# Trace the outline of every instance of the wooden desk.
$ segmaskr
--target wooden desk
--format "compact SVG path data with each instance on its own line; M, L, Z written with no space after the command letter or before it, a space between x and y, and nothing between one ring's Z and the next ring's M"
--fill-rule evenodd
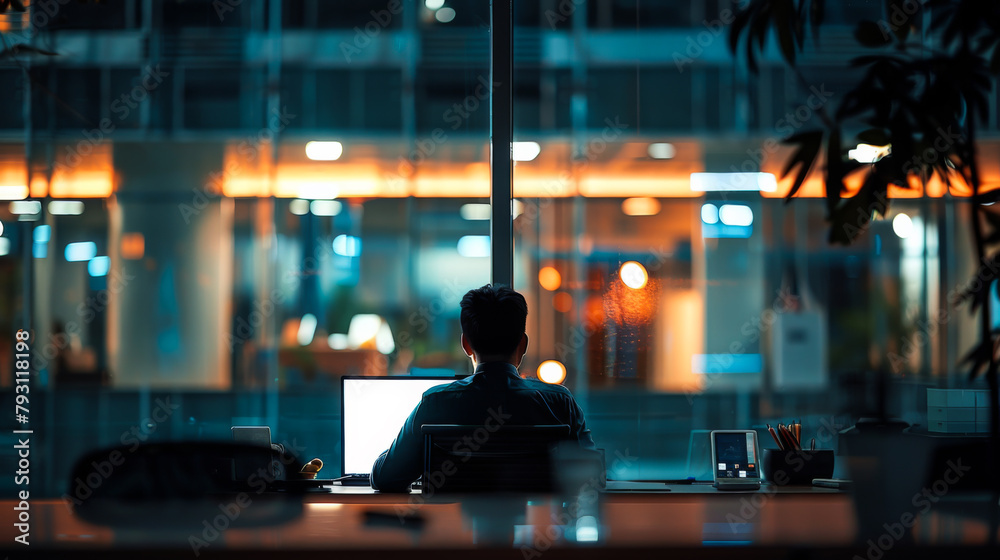
M595 510L600 521L588 535L597 542L578 542L567 536L563 504L551 498L506 500L437 498L424 501L421 495L375 494L365 488L338 488L335 492L307 494L301 517L279 527L225 529L199 549L199 556L223 553L244 558L253 553L281 550L286 555L315 550L338 551L337 559L356 554L369 557L373 548L381 555L402 557L455 555L467 559L470 552L532 560L538 556L580 558L600 552L628 551L632 557L648 554L662 558L666 548L716 555L718 545L753 545L740 551L741 556L771 557L787 555L789 550L808 547L815 557L851 558L856 552L864 559L865 551L852 545L855 532L853 505L850 495L826 489L782 489L753 493L723 493L702 485L679 485L664 493L602 494ZM203 537L195 532L163 533L156 531L158 508L150 508L148 529L125 531L91 525L79 519L63 500L32 500L30 551L58 548L97 550L108 549L135 557L138 553L125 547L146 547L192 558L192 538ZM917 543L969 544L986 542L986 524L974 520L938 519L934 511L921 519L914 533ZM20 553L30 548L12 544L16 531L8 521L0 530L5 546ZM12 513L15 501L3 500L0 509Z

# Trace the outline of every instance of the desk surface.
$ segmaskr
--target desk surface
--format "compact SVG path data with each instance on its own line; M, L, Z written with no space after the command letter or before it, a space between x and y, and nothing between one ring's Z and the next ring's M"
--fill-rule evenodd
M151 520L148 528L125 530L96 526L81 520L63 500L35 500L30 503L30 539L32 548L70 548L97 549L131 547L156 547L190 554L196 541L208 552L230 549L253 551L281 549L358 551L374 548L387 551L458 551L485 547L519 553L520 558L534 558L533 552L556 550L581 552L580 548L625 549L674 547L699 549L721 545L753 545L757 547L806 547L821 550L851 547L856 529L851 495L822 488L768 488L756 493L720 492L707 485L673 485L667 493L605 493L571 515L566 503L556 499L426 498L420 495L375 494L369 488L345 487L324 493L307 493L300 517L282 525L260 528L223 527L213 532L208 524L219 521L217 503L210 504L198 530L156 531L157 520L166 515L158 504L143 516ZM917 543L986 543L988 528L984 521L956 518L934 511L919 518L913 534ZM0 532L5 543L13 543L17 532L11 523L3 523ZM0 509L12 513L16 501L0 501ZM266 494L252 499L265 501Z
M745 494L789 494L830 495L845 494L842 490L810 486L776 486L766 482L759 491L720 491L712 486L711 482L699 482L691 484L670 484L650 482L620 481L610 481L606 495L641 494L653 494L663 496L669 495L708 494L721 496ZM328 501L324 496L331 494L341 497L348 501L357 496L402 496L398 494L380 494L367 486L342 486L336 484L311 491L307 495L307 501ZM411 491L411 495L419 495L420 491Z

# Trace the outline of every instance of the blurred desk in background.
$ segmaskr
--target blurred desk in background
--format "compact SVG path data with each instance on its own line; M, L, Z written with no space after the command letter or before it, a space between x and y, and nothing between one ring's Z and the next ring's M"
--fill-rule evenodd
M335 350L323 345L316 344L304 347L284 347L278 350L278 364L284 370L293 370L303 379L310 382L320 376L331 378L339 388L339 378L345 376L378 376L387 375L388 362L385 356L375 349ZM282 377L288 379L288 374Z

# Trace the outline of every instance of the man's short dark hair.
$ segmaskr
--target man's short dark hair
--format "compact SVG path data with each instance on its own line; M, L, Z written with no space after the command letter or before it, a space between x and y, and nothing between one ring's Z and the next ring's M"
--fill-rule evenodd
M527 306L525 298L519 293L506 286L496 286L488 284L483 287L471 290L461 300L461 322L463 333L474 351L481 356L500 357L508 357L515 352L525 332Z

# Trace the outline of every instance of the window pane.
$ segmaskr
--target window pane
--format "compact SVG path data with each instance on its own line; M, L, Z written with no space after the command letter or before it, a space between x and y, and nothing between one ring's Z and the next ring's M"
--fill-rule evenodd
M529 349L521 375L536 376L541 362L557 359L567 367L565 384L583 402L599 448L631 457L613 477L641 479L712 478L706 435L713 429L758 429L762 447L774 447L766 426L801 419L810 438L824 425L846 428L883 406L907 422L926 425L925 387L952 384L956 361L975 339L973 318L948 311L947 295L971 269L964 199L893 199L890 212L848 246L828 244L829 224L817 174L812 189L787 205L781 198L790 180L779 181L793 150L781 142L799 132L821 128L821 111L833 111L863 70L829 53L850 49L852 26L859 19L881 18L881 2L831 7L823 32L825 51L807 46L794 72L776 57L763 57L759 74L747 73L744 56L732 57L726 45L730 2L621 2L600 0L586 3L586 33L555 32L546 21L518 20L516 44L538 35L553 48L540 62L518 60L514 73L523 80L516 94L516 142L538 142L538 157L515 163L514 194L521 207L515 221L515 286L529 295ZM888 376L893 398L887 406L876 398L879 375ZM562 76L566 98L546 87L546 76ZM838 449L835 433L818 442L825 449ZM778 189L761 188L761 181L778 182ZM932 320L943 311L948 315L945 325Z
M489 283L488 10L458 5L455 18L439 18L421 2L283 3L284 25L274 29L273 2L154 2L146 19L135 2L113 2L120 20L100 20L109 5L76 3L70 12L78 26L33 29L35 45L55 45L57 52L29 66L30 85L13 61L0 71L9 92L0 147L0 284L9 296L0 303L6 361L13 361L11 341L18 328L32 330L33 459L32 498L63 495L75 458L99 447L139 441L230 440L233 425L269 426L274 443L295 443L299 460L323 459L325 479L340 474L340 379L346 375L466 374L472 367L460 344L459 301L467 290ZM9 373L0 382L13 399L15 379Z

